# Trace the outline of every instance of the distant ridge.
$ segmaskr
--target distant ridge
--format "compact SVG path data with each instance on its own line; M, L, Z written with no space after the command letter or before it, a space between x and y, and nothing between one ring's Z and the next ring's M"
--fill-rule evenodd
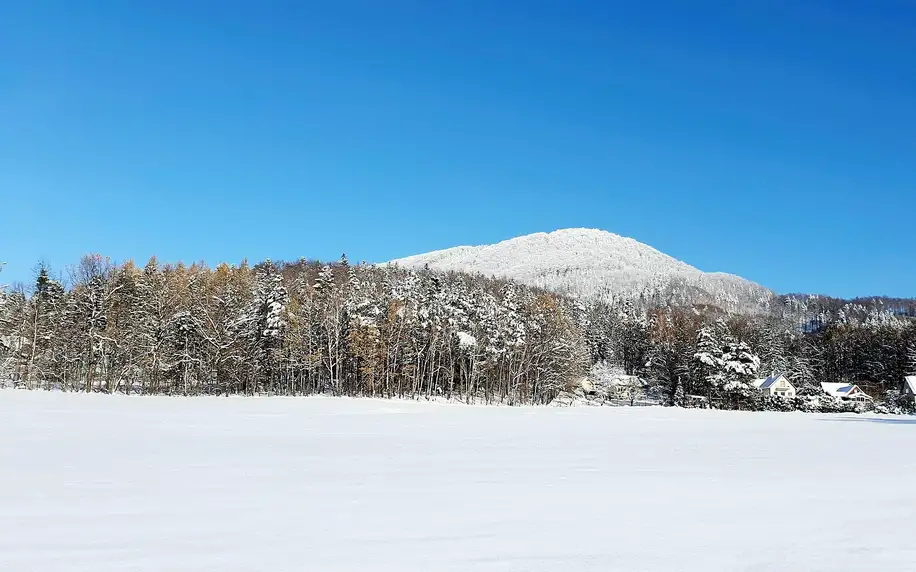
M417 269L428 265L431 269L477 273L487 276L513 279L523 283L578 297L594 297L610 300L630 299L647 304L713 304L730 311L759 309L767 305L774 295L768 289L740 277L724 273L708 273L700 270L633 239L597 229L574 228L532 234L506 240L492 245L455 247L393 260L392 264Z

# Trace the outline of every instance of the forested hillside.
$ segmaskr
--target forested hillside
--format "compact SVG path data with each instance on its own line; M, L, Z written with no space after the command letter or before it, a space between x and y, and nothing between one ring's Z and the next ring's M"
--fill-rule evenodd
M546 403L571 386L595 363L609 364L647 380L650 392L669 404L681 404L691 395L714 398L724 406L745 406L754 393L748 382L758 376L781 372L789 376L802 394L817 394L819 381L854 381L878 399L899 388L904 374L916 374L916 304L911 300L872 299L852 301L797 295L774 298L766 312L736 313L711 305L670 305L650 307L639 301L572 298L507 281L467 274L348 263L346 259L329 264L307 261L216 266L148 263L142 268L129 262L118 266L93 254L66 272L66 286L41 267L32 286L9 289L0 294L0 353L3 381L20 387L151 394L328 394L397 397L440 397L503 403Z
M434 270L465 272L506 279L575 297L597 299L614 304L627 300L635 301L645 307L663 305L712 304L731 311L751 312L765 310L774 296L768 289L740 277L724 273L704 272L636 240L598 229L572 228L521 236L490 245L474 246L461 246L403 258L391 262L403 267L417 269L428 267Z

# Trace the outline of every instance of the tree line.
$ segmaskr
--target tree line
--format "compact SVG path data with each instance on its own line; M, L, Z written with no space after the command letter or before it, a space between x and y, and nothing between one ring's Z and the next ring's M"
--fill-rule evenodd
M745 314L727 313L710 306L667 306L646 309L627 304L613 308L599 303L593 304L587 337L593 361L617 364L626 374L637 375L647 380L651 392L670 404L689 404L691 396L713 399L723 407L762 407L751 381L772 375L786 375L796 387L800 396L822 395L821 382L854 382L876 399L895 402L905 375L916 375L916 319L885 306L880 299L826 304L820 296L807 299L786 296L772 300L767 311Z
M512 282L464 274L349 263L344 256L334 264L309 261L229 265L161 264L152 258L142 269L131 262L116 264L92 254L70 269L67 287L40 266L32 286L0 291L0 375L17 387L148 394L215 395L245 394L302 395L319 393L383 397L439 397L479 402L546 403L570 388L595 364L610 364L647 381L648 391L667 404L683 405L700 396L726 407L743 407L754 393L750 380L772 374L788 375L802 395L820 393L819 381L853 381L877 398L894 395L905 375L916 374L916 324L913 301L872 299L851 301L796 295L775 298L764 311L735 313L710 305L653 305L637 300L578 300Z
M161 265L153 258L142 269L130 262L116 266L100 256L86 256L71 272L71 287L65 288L42 267L30 292L20 288L4 296L0 310L0 334L6 377L20 387L150 394L214 395L245 394L298 395L318 393L361 396L409 397L428 396L514 403L547 403L587 365L570 302L556 295L506 282L468 276L348 263L345 257L332 265L314 262L242 264L235 266Z

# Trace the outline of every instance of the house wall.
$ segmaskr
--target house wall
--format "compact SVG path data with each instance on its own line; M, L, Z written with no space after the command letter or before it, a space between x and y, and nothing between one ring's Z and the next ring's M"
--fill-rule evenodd
M783 378L777 381L774 385L767 389L763 390L766 395L783 397L788 398L793 398L797 394L793 385Z
M871 401L870 397L866 394L857 386L851 390L845 398L850 401L861 402L867 402Z

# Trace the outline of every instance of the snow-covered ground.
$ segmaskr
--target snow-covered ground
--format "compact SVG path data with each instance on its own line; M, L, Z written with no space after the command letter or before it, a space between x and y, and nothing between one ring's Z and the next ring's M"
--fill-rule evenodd
M658 408L512 408L325 398L163 398L59 394L0 390L0 571L396 571L493 570L516 571L906 571L916 564L916 422L911 418L699 411Z

